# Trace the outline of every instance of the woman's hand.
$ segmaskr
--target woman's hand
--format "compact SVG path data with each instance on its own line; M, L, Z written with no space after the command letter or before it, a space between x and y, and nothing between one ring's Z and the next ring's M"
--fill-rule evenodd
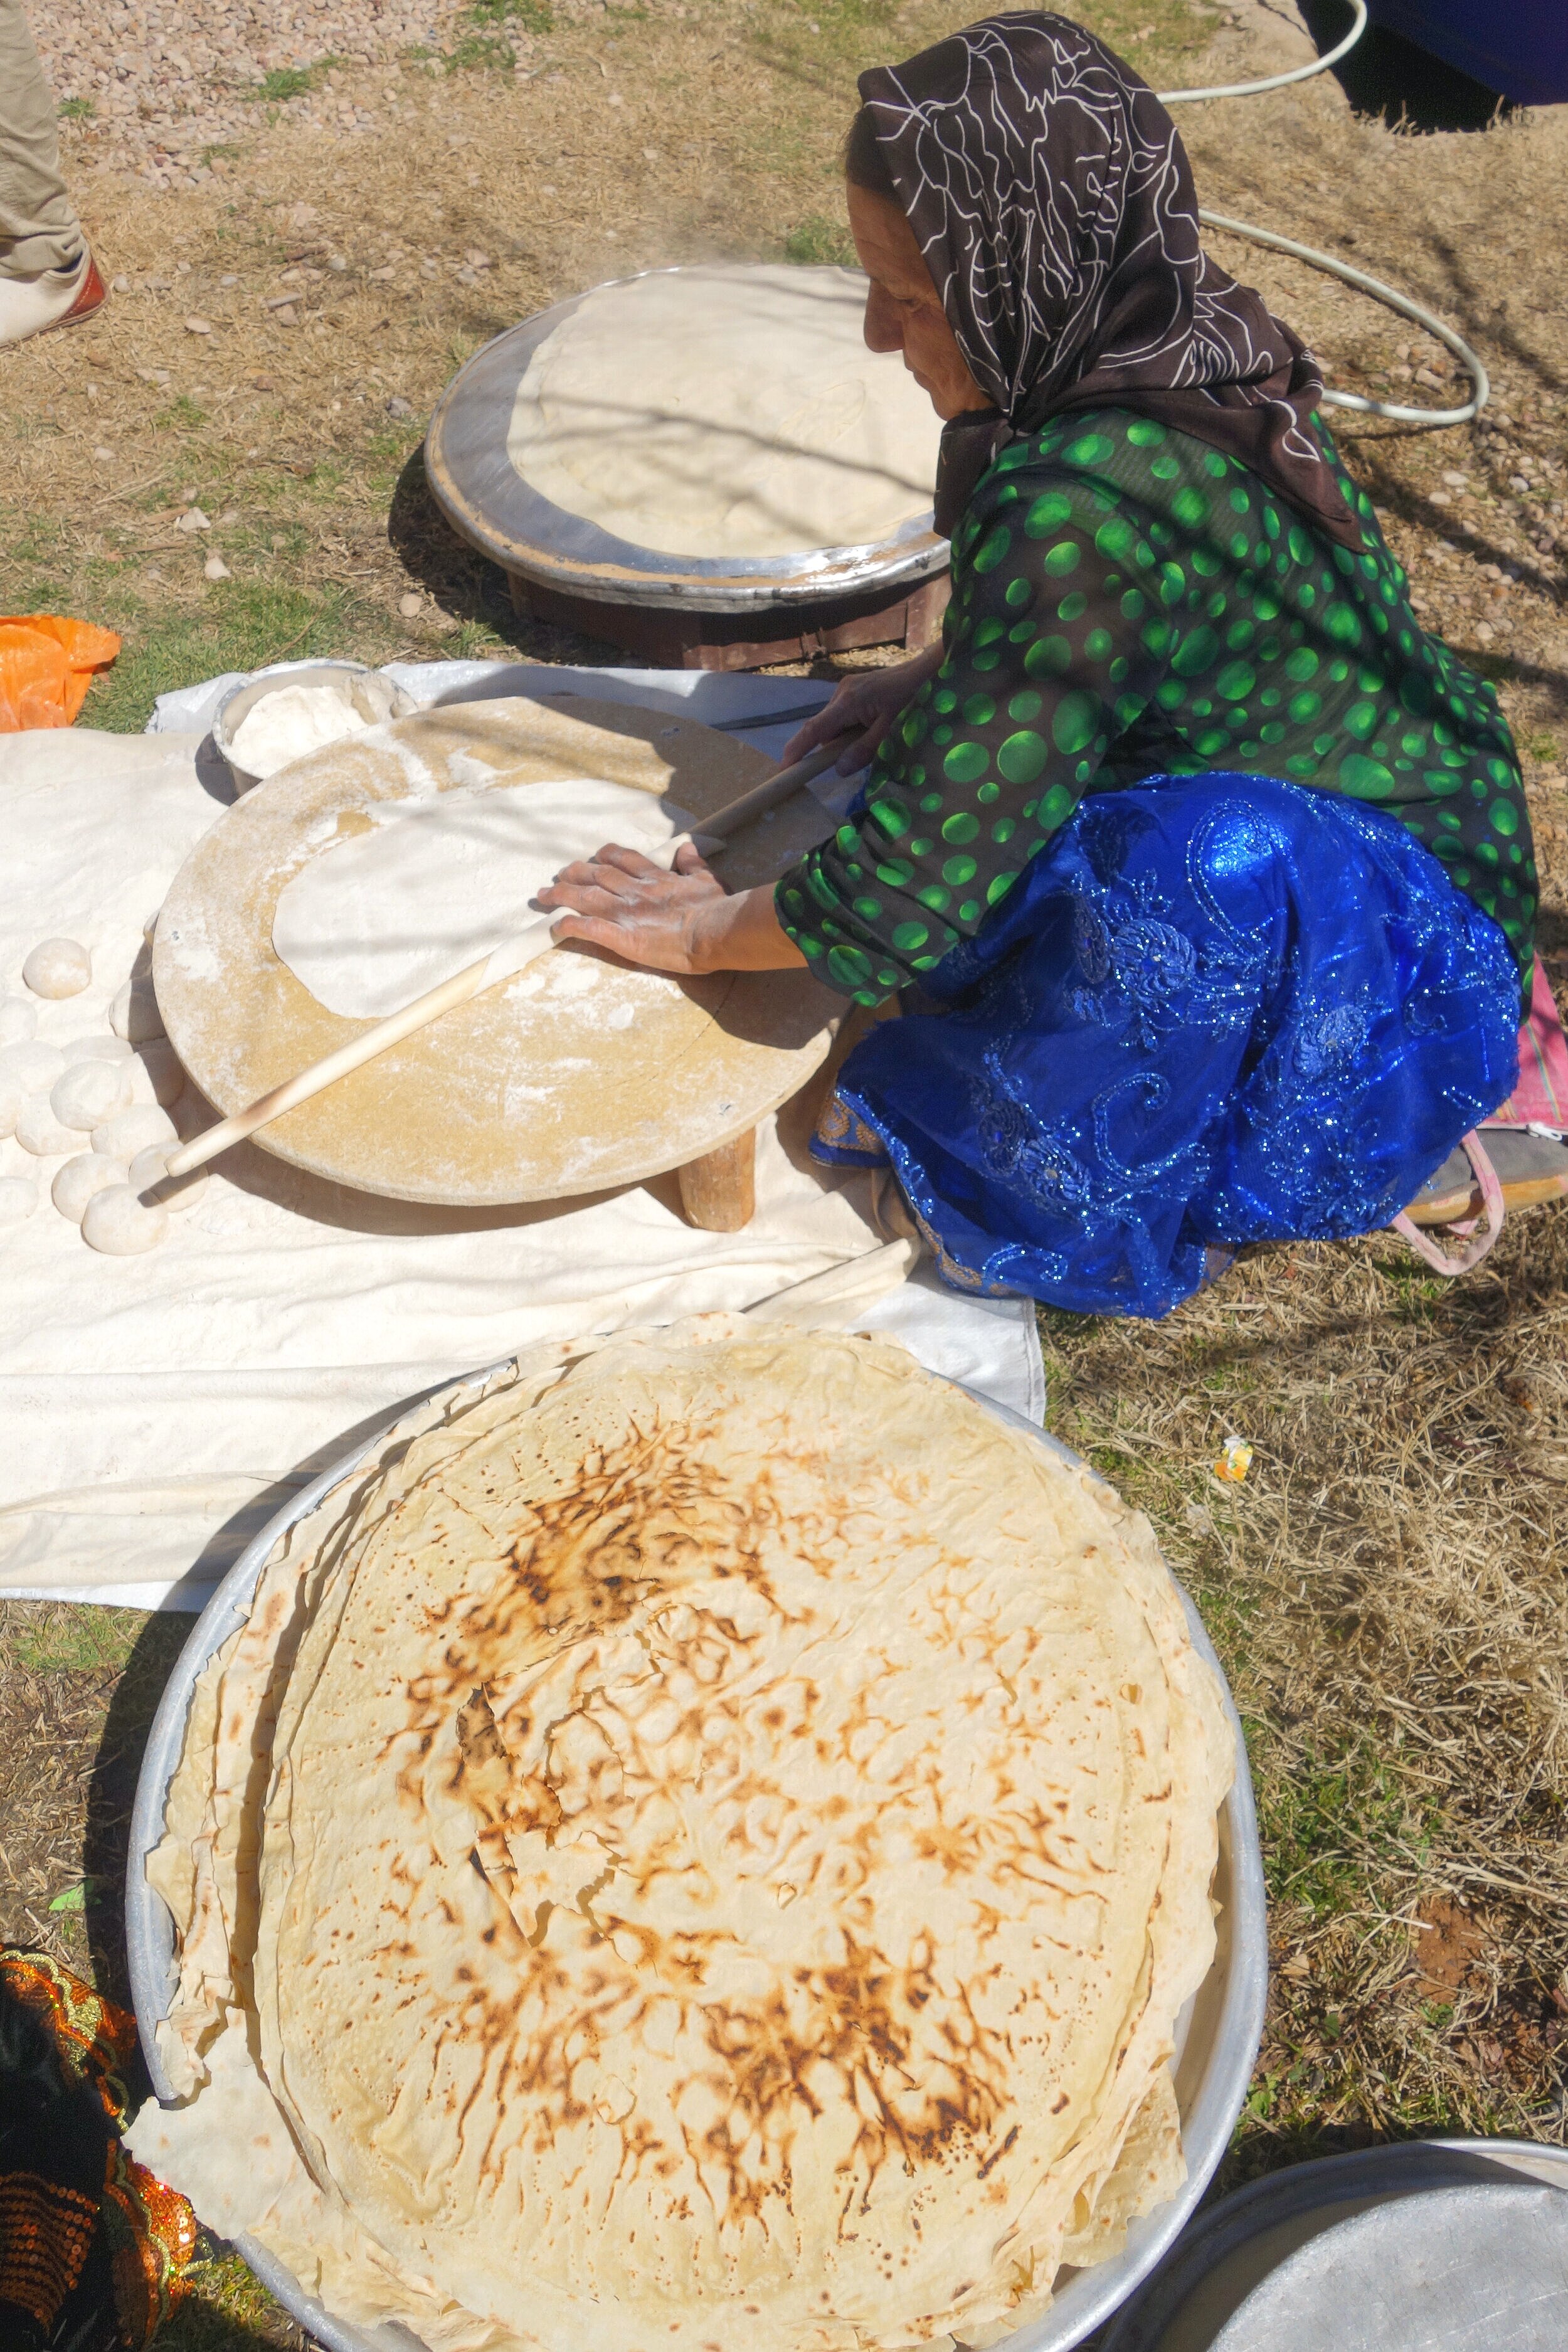
M847 743L836 762L837 773L849 774L868 763L883 738L921 686L940 668L944 648L940 643L898 665L862 672L842 681L829 702L800 728L784 747L782 758L788 764L842 734Z
M580 940L611 950L633 964L677 974L700 974L727 970L773 970L801 965L805 960L778 925L771 889L757 888L731 897L691 845L678 851L674 872L666 871L639 851L610 845L587 860L566 866L536 898L542 909L561 914L552 931L556 941Z

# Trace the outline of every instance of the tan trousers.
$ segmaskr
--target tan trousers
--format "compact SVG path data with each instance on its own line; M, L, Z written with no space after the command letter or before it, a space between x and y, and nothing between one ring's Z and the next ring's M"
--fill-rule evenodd
M30 278L50 271L75 268L81 257L85 241L60 174L55 110L51 93L19 0L0 0L0 277Z

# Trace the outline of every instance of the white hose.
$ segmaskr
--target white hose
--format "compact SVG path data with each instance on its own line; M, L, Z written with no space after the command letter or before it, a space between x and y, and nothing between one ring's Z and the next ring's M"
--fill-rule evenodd
M1259 80L1224 86L1156 93L1163 104L1204 100L1256 94L1302 81L1331 68L1352 50L1368 25L1367 0L1350 0L1357 17L1350 33L1335 48L1308 65Z
M1295 257L1342 279L1420 325L1453 352L1467 371L1472 388L1472 399L1461 407L1437 411L1378 401L1352 394L1325 389L1322 404L1431 429L1445 429L1474 420L1489 397L1489 380L1481 360L1463 338L1426 308L1373 278L1322 252L1279 234L1200 208L1199 221ZM1157 93L1164 104L1253 95L1300 82L1330 69L1352 49L1369 23L1367 0L1350 0L1356 17L1350 32L1333 49L1307 65L1276 76L1245 83Z
M1373 278L1326 254L1279 235L1201 208L1199 221L1294 257L1339 278L1417 323L1445 344L1463 364L1472 383L1472 399L1461 407L1437 411L1383 402L1345 392L1325 390L1322 403L1397 421L1436 428L1455 426L1474 419L1489 396L1489 380L1481 360L1463 338L1421 305Z

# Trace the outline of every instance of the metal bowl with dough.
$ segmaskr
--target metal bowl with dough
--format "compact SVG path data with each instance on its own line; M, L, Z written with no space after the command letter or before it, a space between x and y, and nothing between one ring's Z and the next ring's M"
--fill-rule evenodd
M1039 2320L998 2342L992 2352L1068 2352L1118 2311L1161 2263L1193 2216L1226 2150L1247 2089L1263 2027L1268 1972L1266 1896L1252 1784L1242 1728L1217 1659L1195 1609L1182 1593L1194 1645L1220 1679L1237 1748L1237 1775L1220 1813L1218 1858L1212 1894L1217 1907L1217 1948L1208 1976L1177 2021L1173 2070L1187 2178L1173 2198L1130 2224L1122 2253L1092 2268L1058 2273L1053 2303ZM159 1703L141 1766L130 1833L126 1899L127 1952L134 2010L154 2093L166 2105L174 2097L156 2047L155 2028L166 2015L177 1979L173 1919L145 1876L145 1863L163 1834L166 1791L181 1759L193 1690L212 1656L247 1619L260 1573L273 1549L342 1479L376 1454L409 1408L400 1407L289 1501L238 1557L195 1625ZM237 2247L275 2297L328 2352L425 2352L419 2338L398 2322L367 2331L334 2318L266 2248L241 2235ZM1067 1464L1082 1468L1079 1456L1017 1413L976 1391L966 1391L977 1403ZM506 1367L493 1366L440 1393L481 1389Z
M347 688L361 709L361 717L377 721L407 716L416 707L411 697L379 672L354 661L307 659L269 665L229 689L218 706L212 723L213 744L227 764L238 793L243 795L263 781L236 759L233 739L240 725L259 704L282 688L324 685Z
M680 1168L742 1135L805 1084L826 1055L845 1002L801 970L668 980L585 947L552 950L584 960L595 981L556 1003L507 982L456 1009L258 1132L256 1141L289 1164L347 1187L408 1201L469 1209L588 1194ZM231 806L195 847L167 893L154 943L154 983L164 1026L194 1083L227 1116L369 1026L329 1012L279 958L272 925L281 890L308 860L367 824L374 803L591 775L668 798L700 820L775 772L773 761L722 733L666 713L563 696L542 700L501 699L427 709L328 746ZM731 888L771 878L831 828L832 820L807 793L749 827L714 866Z

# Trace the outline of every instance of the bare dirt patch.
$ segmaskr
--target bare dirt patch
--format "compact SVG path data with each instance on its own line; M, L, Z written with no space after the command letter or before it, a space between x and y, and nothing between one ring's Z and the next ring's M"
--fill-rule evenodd
M1488 1940L1484 1928L1464 1907L1441 1895L1421 1899L1413 1943L1415 1989L1421 1999L1451 2003L1458 1992L1482 1979Z

